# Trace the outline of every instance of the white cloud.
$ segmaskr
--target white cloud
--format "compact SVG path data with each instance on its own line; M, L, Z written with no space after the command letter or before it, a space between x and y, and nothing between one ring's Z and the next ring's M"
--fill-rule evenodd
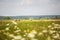
M60 7L59 3L60 1L55 2L57 1L55 0L56 1L52 0L54 1L50 0L11 0L3 1L5 0L2 1L0 0L0 15L47 15L52 14L50 15L54 14L55 16L56 12L58 15L60 12Z

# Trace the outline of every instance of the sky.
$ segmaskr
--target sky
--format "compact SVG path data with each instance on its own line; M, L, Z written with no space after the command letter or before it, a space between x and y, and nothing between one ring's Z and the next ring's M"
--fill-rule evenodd
M15 16L28 15L60 15L60 0L0 0L0 16Z

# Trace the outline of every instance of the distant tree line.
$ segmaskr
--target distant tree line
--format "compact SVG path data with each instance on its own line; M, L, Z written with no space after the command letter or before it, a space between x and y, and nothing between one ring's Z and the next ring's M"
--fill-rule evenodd
M25 16L22 18L26 20L33 19L37 20L44 19L60 19L60 17L56 16L52 17L53 18L43 17L38 17L32 18L34 17L31 18L27 16ZM2 18L5 20L8 20L13 19L8 16L6 16ZM18 18L18 17L17 16L17 18ZM21 19L21 18L20 17L20 19Z

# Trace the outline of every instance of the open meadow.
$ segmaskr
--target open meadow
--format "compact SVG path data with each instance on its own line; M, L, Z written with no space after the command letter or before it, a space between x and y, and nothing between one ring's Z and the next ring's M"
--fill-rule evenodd
M60 20L0 20L0 40L60 40Z

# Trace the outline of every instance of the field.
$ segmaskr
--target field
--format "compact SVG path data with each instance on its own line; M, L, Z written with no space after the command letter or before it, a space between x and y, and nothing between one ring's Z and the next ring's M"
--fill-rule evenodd
M0 40L60 40L60 20L0 20Z

